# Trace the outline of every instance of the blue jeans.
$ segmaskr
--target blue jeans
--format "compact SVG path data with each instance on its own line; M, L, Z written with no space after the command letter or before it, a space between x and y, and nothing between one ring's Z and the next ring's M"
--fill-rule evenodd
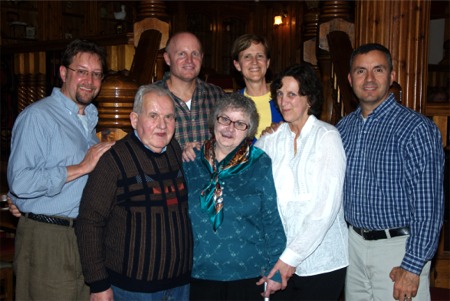
M190 285L186 283L186 285L166 290L153 293L132 292L124 290L115 286L112 286L115 301L179 301L188 301L190 292Z

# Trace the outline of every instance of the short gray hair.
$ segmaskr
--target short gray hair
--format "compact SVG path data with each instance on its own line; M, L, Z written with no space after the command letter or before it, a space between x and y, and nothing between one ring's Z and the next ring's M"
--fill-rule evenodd
M222 114L225 111L229 109L240 111L250 117L250 121L249 128L247 134L247 138L253 139L257 131L259 123L259 115L256 109L255 103L250 98L238 93L234 93L226 95L219 100L214 107L212 113L209 118L208 123L209 128L212 134L214 131L214 127L218 116Z
M142 112L142 106L144 94L145 95L149 93L155 93L159 96L168 96L172 101L174 104L174 99L170 91L160 86L153 84L150 84L146 85L141 85L136 93L134 100L133 108L133 112L138 113L138 114Z

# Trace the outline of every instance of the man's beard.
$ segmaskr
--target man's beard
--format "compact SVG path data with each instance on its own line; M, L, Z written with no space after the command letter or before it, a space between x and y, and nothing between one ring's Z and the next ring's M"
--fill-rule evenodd
M76 99L77 103L81 104L86 106L90 104L95 97L96 97L98 93L95 93L88 95L85 96L78 92L76 94Z

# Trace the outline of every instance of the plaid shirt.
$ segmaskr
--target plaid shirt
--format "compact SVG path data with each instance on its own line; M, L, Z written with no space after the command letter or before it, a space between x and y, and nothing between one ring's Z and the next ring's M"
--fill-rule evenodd
M392 93L388 98L371 113L365 121L362 117L360 108L340 121L337 126L341 134L347 157L347 166L344 187L344 207L346 219L352 226L373 230L403 227L409 227L411 233L406 246L406 253L400 267L419 275L426 262L432 259L437 248L441 226L443 221L443 186L444 154L440 132L433 122L424 116L397 103Z
M196 81L196 88L192 96L191 109L187 107L186 103L172 93L172 95L175 100L176 115L177 119L175 137L183 149L187 142L200 142L202 143L211 137L208 127L208 117L215 103L225 95L224 91L219 87L212 84L209 84L197 78ZM154 83L168 90L167 80L169 79L170 74L167 72L162 80L156 82Z

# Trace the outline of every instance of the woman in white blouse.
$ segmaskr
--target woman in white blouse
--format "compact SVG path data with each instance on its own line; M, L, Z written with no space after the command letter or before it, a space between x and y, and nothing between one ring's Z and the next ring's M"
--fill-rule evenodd
M263 136L255 145L271 156L279 210L287 239L286 249L268 276L270 278L278 269L283 277L283 286L287 288L272 295L272 300L338 300L343 287L348 259L347 227L344 219L342 197L346 159L340 135L335 127L318 119L323 102L322 86L314 71L309 65L301 64L290 67L277 76L271 87L272 98L276 100L285 121L273 134Z

